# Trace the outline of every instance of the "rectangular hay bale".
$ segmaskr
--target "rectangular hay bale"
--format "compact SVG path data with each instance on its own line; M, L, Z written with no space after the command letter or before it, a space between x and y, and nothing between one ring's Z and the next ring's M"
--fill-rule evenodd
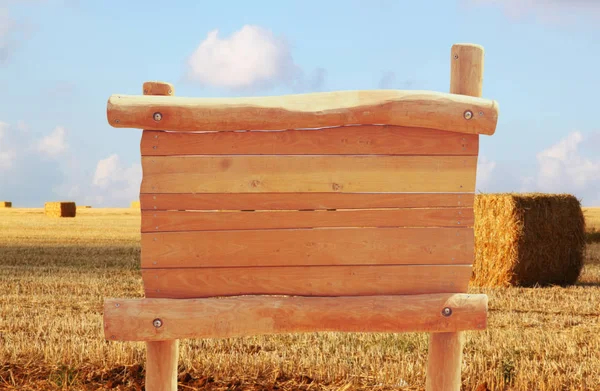
M499 194L477 194L474 205L475 223L475 255L471 285L483 287L510 286L545 286L554 284L563 286L575 283L583 266L585 246L585 222L580 201L570 194L516 193L503 193Z
M45 215L51 217L76 217L76 202L46 202L44 207Z
M0 201L0 208L11 208L12 206L12 202L6 201Z
M132 201L130 205L131 208L140 209L140 201Z

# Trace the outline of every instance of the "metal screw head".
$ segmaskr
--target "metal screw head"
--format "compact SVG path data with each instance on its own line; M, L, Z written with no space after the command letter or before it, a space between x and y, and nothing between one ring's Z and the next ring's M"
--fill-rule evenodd
M455 61L457 58L458 60L458 56L456 53L454 56Z
M116 118L115 123L120 123L120 121L121 120L117 119Z
M468 110L464 112L464 118L468 120L469 120L473 117L473 113L469 110Z
M157 149L157 146L154 146L151 148L156 149Z
M115 303L115 307L118 307L116 308L120 307L120 304L119 303Z
M160 112L156 112L155 114L154 112L153 119L158 122L159 121L162 119L162 114Z
M479 111L479 114L478 112L479 116L483 116L484 115L483 111Z
M162 320L158 318L153 320L153 326L156 328L160 328L162 325Z
M445 307L442 311L442 315L446 317L447 317L451 316L452 312L452 309L448 307Z

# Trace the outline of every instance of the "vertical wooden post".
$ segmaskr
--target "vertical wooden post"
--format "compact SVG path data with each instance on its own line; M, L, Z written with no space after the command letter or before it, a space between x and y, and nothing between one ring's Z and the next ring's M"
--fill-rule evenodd
M464 339L464 332L435 333L430 334L426 386L426 391L459 391L461 384L461 369ZM482 46L471 44L454 44L451 50L451 66L450 93L480 97L482 93L484 60L484 50Z
M146 391L177 391L178 357L178 340L170 340L166 341L152 341L146 342L147 359L146 366L145 387Z
M145 384L146 391L177 391L178 359L178 340L169 340L167 341L152 341L146 342L146 350L147 354ZM175 92L173 85L162 82L147 82L143 84L143 95L152 95L173 96Z

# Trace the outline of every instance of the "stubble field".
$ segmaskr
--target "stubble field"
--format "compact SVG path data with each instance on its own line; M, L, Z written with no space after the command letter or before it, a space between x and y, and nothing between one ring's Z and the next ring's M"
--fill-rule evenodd
M0 390L96 390L100 389L143 390L145 351L143 343L106 342L102 331L102 301L108 297L143 297L143 290L139 268L140 212L132 209L81 209L75 219L53 219L45 217L41 209L0 209ZM585 267L577 284L573 287L486 289L471 288L471 292L489 294L489 327L483 332L467 332L463 369L463 390L474 390L485 382L489 390L547 391L570 390L600 390L600 243L589 243ZM233 390L347 390L364 389L387 390L423 390L428 334L366 334L310 333L211 340L183 340L180 349L180 389ZM586 210L588 227L600 227L600 208Z

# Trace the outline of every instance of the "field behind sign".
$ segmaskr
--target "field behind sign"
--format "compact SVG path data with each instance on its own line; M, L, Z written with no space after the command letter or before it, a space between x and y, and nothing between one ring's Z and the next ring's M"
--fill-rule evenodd
M42 209L16 209L0 210L0 389L37 390L75 389L91 390L103 385L133 389L142 385L145 349L142 343L109 343L104 340L102 329L102 302L104 297L143 297L140 264L140 211L135 209L78 209L75 219L51 219L44 216ZM490 299L489 327L485 332L467 333L463 374L463 388L470 391L486 381L490 390L592 390L600 388L600 319L596 310L600 297L600 242L588 244L584 269L577 285L567 288L546 288L470 289L474 293L487 293ZM262 336L216 340L184 340L181 347L180 382L182 386L213 390L240 389L290 389L311 390L398 389L415 390L423 388L428 334L368 334L310 333L275 336ZM600 229L600 208L585 208L588 229Z

